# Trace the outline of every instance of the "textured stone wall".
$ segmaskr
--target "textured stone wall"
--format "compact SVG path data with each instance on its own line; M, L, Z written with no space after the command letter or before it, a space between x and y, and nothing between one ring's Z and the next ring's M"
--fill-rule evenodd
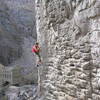
M40 42L42 49L42 53L41 53L43 61L44 61L43 68L41 67L42 74L41 77L41 95L44 97L43 100L100 100L100 47L100 4L99 0L36 0L36 9L37 15L36 13L37 25L37 31L38 41Z

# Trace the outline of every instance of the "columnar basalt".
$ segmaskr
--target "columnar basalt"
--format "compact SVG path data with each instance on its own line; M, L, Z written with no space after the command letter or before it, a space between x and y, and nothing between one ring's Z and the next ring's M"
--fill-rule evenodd
M100 56L100 8L100 4L99 0L37 0L36 3L36 7L37 15L36 13L37 27L37 31L38 41L40 42L42 49L43 50L41 54L44 62L44 65L42 69L41 84L41 90L42 96L44 96L43 100L100 100L100 72L99 74L100 68L100 60L99 62Z

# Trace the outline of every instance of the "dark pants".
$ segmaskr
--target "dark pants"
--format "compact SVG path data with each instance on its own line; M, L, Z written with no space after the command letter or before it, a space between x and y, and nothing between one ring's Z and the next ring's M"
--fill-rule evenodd
M41 61L41 57L39 52L35 52L36 56L37 55L39 59L39 61Z

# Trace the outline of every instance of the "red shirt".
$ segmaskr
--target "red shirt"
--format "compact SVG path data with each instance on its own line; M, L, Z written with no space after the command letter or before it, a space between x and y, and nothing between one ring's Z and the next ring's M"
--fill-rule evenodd
M39 52L40 50L39 46L34 45L32 48L32 52L35 53L35 52Z

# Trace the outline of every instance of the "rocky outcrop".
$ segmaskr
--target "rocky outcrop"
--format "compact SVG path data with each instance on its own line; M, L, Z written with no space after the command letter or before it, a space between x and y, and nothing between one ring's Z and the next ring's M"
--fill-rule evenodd
M43 100L99 100L100 98L100 85L99 87L100 81L100 60L99 62L100 56L100 23L100 4L99 0L36 0L36 7L37 15L36 13L37 23L37 34L38 40L40 43L43 51L41 53L43 61L44 61L43 68L41 67L42 72L41 79L41 96L44 96Z

